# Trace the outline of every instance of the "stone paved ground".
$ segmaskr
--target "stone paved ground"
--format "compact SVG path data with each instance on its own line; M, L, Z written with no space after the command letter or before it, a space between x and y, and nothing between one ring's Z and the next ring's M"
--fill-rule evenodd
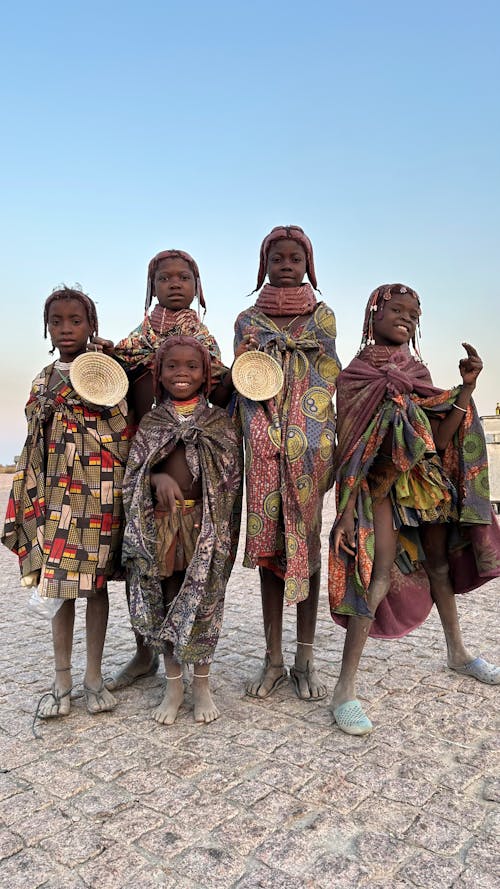
M434 613L422 628L398 643L369 642L358 689L376 728L372 735L363 739L348 738L333 727L326 702L311 705L298 700L286 684L268 701L257 702L243 696L243 680L259 666L263 650L257 574L237 567L229 584L224 628L213 669L213 687L222 718L206 728L193 723L191 710L182 710L174 727L159 727L149 716L162 694L162 677L148 678L119 693L119 706L112 714L90 717L79 694L84 665L83 609L78 609L74 657L75 698L70 717L41 725L42 741L32 738L31 721L38 696L47 689L52 670L48 626L30 615L18 583L16 560L2 546L0 590L3 645L0 652L0 886L54 889L152 889L156 887L216 889L320 889L328 887L493 889L499 885L498 835L499 823L498 737L494 725L499 689L489 688L445 670L441 632ZM499 656L496 628L499 584L495 581L461 603L462 624L471 647L491 657ZM122 585L114 584L111 597L111 613L104 667L110 675L133 651ZM343 633L329 619L324 588L317 637L318 660L331 689L337 676ZM289 664L293 656L294 626L291 608L285 615L285 656ZM2 515L10 477L0 477Z

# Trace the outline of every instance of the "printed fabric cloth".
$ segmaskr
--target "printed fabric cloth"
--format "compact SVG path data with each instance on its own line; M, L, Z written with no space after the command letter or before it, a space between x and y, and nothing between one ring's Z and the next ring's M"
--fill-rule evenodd
M335 347L336 325L334 313L324 302L318 302L313 315L295 318L285 329L280 329L273 320L253 306L241 313L235 322L235 350L245 335L254 334L261 349L277 360L283 369L284 385L276 397L264 402L255 402L243 397L238 398L245 444L245 460L247 507L247 525L244 563L246 567L265 566L284 579L287 604L300 603L308 597L310 578L320 566L320 536L322 501L325 493L333 484L333 452L335 433L335 418L332 399L340 366Z
M221 360L221 355L219 347L215 339L204 324L199 319L195 311L191 309L184 309L174 313L176 317L172 327L160 334L153 329L149 315L131 332L129 336L121 340L115 347L114 356L124 367L127 372L133 371L143 367L152 371L155 356L157 351L167 337L178 335L192 336L200 341L208 350L212 359L211 366L211 373L212 383L216 384L227 371Z
M113 408L94 407L83 403L71 385L63 376L49 387L54 364L43 369L33 382L26 408L28 435L16 468L8 504L2 542L18 556L22 577L38 572L40 576L39 593L44 596L70 599L94 594L106 586L106 581L120 571L120 552L123 527L122 485L129 446L125 400Z
M444 391L434 387L428 369L412 356L407 346L399 347L367 346L339 376L337 398L338 420L338 446L335 454L337 514L342 515L352 491L356 491L355 517L356 553L354 558L340 550L338 558L330 545L329 564L329 586L330 606L335 620L346 626L346 615L367 615L366 594L371 578L374 554L373 499L374 494L373 475L379 475L381 445L388 434L392 443L391 462L395 471L389 493L393 504L394 527L398 529L400 551L392 570L390 592L378 609L369 635L392 638L404 635L424 621L432 606L427 576L421 565L423 553L418 537L418 526L425 521L448 521L449 560L452 583L456 593L468 592L500 574L500 530L490 505L486 445L481 423L472 402L458 430L440 458L436 453L429 417L443 418L458 398L460 387Z
M142 419L132 445L124 485L124 504L127 518L123 546L123 559L130 581L130 613L134 628L159 650L165 650L167 641L173 644L175 657L186 663L209 663L213 656L222 624L225 590L236 554L241 511L242 454L239 432L223 409L209 406L202 396L193 414L181 421L173 405L167 400ZM201 525L194 552L179 593L167 609L164 603L157 554L157 533L150 479L152 469L168 456L178 445L184 445L187 463L194 480L201 477L203 497Z

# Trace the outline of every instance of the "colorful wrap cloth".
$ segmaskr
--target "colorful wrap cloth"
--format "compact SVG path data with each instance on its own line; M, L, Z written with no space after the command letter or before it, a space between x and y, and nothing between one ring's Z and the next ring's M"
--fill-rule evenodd
M36 572L40 572L40 595L67 599L92 595L106 586L106 581L120 569L120 551L123 526L122 485L129 445L125 401L113 408L95 407L83 403L68 381L61 378L57 385L49 386L54 364L50 364L34 381L26 408L28 435L16 468L8 504L2 542L18 556L23 577Z
M468 592L500 574L500 530L490 505L486 448L482 427L474 405L470 405L459 428L440 459L436 453L429 417L441 418L452 408L461 387L443 391L433 386L428 370L411 355L408 347L367 346L339 376L337 383L338 441L335 457L337 492L337 515L341 516L353 490L355 490L356 555L352 557L340 550L337 558L330 545L329 566L329 590L331 610L335 620L345 626L347 614L367 615L366 592L370 583L374 554L373 505L374 486L369 474L381 467L380 446L388 434L392 437L392 461L397 477L390 489L395 527L399 529L399 540L402 550L393 567L389 594L379 606L370 632L371 636L393 638L405 635L424 621L432 606L427 575L419 563L422 550L418 540L418 526L424 521L449 521L449 558L451 578L455 593Z
M285 598L288 603L298 603L308 598L310 578L320 567L320 538L322 501L324 493L333 485L333 449L335 433L335 420L332 399L340 366L335 347L336 327L334 312L324 303L319 301L312 316L293 319L286 329L280 329L271 318L252 307L241 313L235 322L235 350L245 335L252 334L257 340L260 348L277 360L283 369L284 385L276 397L265 402L254 402L239 395L239 405L244 435L247 503L247 526L244 565L248 567L265 566L285 579Z
M200 341L208 350L212 360L211 375L212 383L216 384L227 371L221 360L221 354L218 344L205 325L200 321L196 312L191 309L184 309L172 313L172 325L161 333L155 332L149 315L146 315L142 323L127 337L123 339L115 346L114 355L127 372L136 371L140 368L147 369L152 372L155 356L157 351L167 337L179 335L191 336Z
M175 657L186 663L211 663L222 623L225 590L236 554L241 510L242 457L240 438L236 427L223 409L208 406L203 396L191 416L181 420L171 402L166 401L143 418L132 444L124 484L124 503L127 519L123 544L123 562L130 578L130 612L133 626L152 646L165 651L167 641L173 644ZM152 469L163 461L179 445L184 445L187 462L193 479L202 478L203 508L198 538L179 593L169 607L165 607L157 555L157 532L150 478Z

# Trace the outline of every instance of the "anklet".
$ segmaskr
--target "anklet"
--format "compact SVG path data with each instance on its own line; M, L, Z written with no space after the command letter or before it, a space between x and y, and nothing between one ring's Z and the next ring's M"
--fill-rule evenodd
M209 674L197 674L193 672L193 677L200 678L208 678Z
M300 642L302 641L297 640L297 645L307 646L312 647L314 646L314 643Z
M70 666L64 668L60 667L55 667L55 672L62 672L69 671L72 669L72 665L68 665Z
M175 676L166 676L167 680L174 679L184 678L183 677L183 673L180 674Z

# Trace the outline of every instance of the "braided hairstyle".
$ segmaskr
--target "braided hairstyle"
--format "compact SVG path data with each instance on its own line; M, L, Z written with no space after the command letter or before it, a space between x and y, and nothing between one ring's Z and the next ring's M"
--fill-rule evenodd
M91 332L91 338L98 334L98 323L96 306L91 298L83 292L80 285L75 284L73 288L68 287L63 284L56 287L45 301L44 310L44 338L47 338L48 321L50 308L54 302L61 300L76 300L84 307ZM55 350L54 348L50 352L51 355Z

